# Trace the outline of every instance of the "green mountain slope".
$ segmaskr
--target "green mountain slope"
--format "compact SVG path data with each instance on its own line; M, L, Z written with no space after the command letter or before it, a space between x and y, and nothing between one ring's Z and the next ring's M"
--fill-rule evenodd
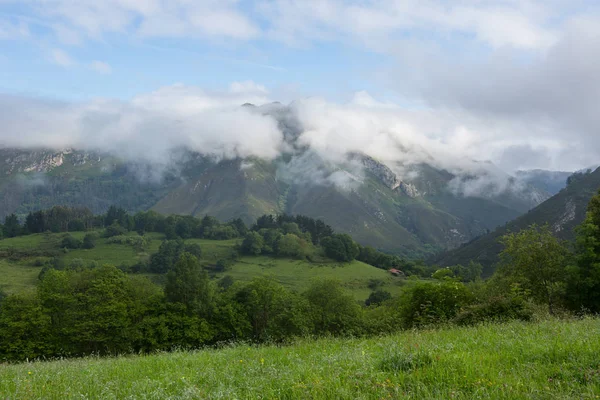
M217 160L194 153L182 151L171 165L125 162L113 156L75 151L0 149L0 218L12 213L22 216L33 210L49 208L55 205L86 206L96 213L104 212L112 203L132 212L151 209L166 214L212 215L223 221L241 217L249 225L260 215L281 213L300 214L322 219L340 232L349 233L363 244L409 257L425 257L441 250L454 248L520 215L539 203L545 193L526 187L517 192L507 191L483 197L465 196L450 189L451 184L457 177L450 172L425 165L414 165L410 181L403 181L388 167L370 157L359 154L350 155L348 161L333 165L315 155L301 150L272 161L256 159Z
M458 248L442 254L434 258L432 262L445 266L460 264L465 264L472 260L479 262L484 266L484 275L490 275L493 271L493 265L498 261L498 255L503 248L498 241L500 237L510 230L514 232L528 227L533 224L549 224L558 237L567 240L572 240L575 234L574 229L584 220L588 204L593 195L597 193L600 188L600 168L593 172L573 175L568 186L557 194L531 211L491 233L476 239L469 243Z
M30 151L11 149L0 149L0 219L13 212L23 216L32 210L46 209L55 205L76 206L85 206L95 213L104 212L110 205L117 204L131 211L148 209L164 196L174 187L175 179L166 175L159 180L147 175L151 172L134 165L128 165L110 156L74 151L56 151L48 150Z

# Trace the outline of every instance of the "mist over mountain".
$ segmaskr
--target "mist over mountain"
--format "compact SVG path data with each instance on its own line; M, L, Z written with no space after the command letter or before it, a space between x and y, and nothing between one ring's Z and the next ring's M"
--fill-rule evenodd
M568 178L573 174L573 172L561 171L550 171L537 169L533 170L518 171L514 174L516 178L522 181L545 191L553 195L566 187Z
M451 251L440 254L430 261L446 266L464 263L473 260L481 263L485 268L485 275L491 275L495 263L499 260L498 256L503 247L499 240L506 232L517 232L528 227L533 224L542 225L548 224L556 236L565 240L573 240L575 236L575 229L585 218L589 201L600 190L600 168L593 171L588 170L572 174L568 179L568 185L561 191L529 212L502 226L490 233L476 239L469 243Z
M273 102L259 107L247 104L205 114L201 121L190 111L189 117L204 130L193 135L182 127L172 129L162 120L151 126L126 113L118 117L102 119L102 131L95 131L99 116L91 117L86 110L77 125L85 128L73 130L73 143L82 147L68 150L43 149L29 138L22 144L15 136L4 140L14 147L0 150L2 215L16 212L20 214L58 204L89 206L95 212L102 212L112 203L133 211L151 209L168 214L214 215L223 221L240 217L249 224L264 213L300 214L323 219L340 231L350 233L361 242L387 251L418 257L443 249L455 247L524 213L549 197L547 193L512 177L489 162L478 162L446 154L446 146L417 136L405 140L404 131L389 131L397 120L392 114L365 109L350 117L338 109L323 115L309 103L285 105ZM77 141L95 133L109 138L114 130L114 141ZM137 148L144 126L150 140Z

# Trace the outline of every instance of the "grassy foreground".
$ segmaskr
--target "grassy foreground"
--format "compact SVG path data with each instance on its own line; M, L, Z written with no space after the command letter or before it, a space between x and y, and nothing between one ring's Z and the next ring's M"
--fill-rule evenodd
M434 399L472 399L483 398L506 399L600 399L600 319L586 319L578 321L547 321L539 323L517 323L403 333L382 338L304 340L288 347L250 347L242 345L216 350L101 359L93 358L66 361L38 362L0 366L0 397L10 399L123 399L128 398L171 399L366 399L399 398Z

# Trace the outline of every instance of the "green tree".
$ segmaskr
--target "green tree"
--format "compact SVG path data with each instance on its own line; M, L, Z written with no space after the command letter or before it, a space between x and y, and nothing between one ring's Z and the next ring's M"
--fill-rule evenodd
M576 264L569 269L567 289L567 298L569 305L572 309L579 310L582 308L595 313L600 312L600 191L599 194L593 197L588 206L588 210L585 221L577 228L576 247Z
M517 233L508 233L500 239L505 248L500 255L502 266L500 271L515 282L522 283L526 288L530 289L533 296L537 301L548 304L549 313L554 314L554 307L559 297L564 291L567 265L569 253L565 245L554 236L548 225L541 227L534 225Z
M183 240L180 239L176 240L166 240L162 242L157 253L156 253L151 256L149 268L150 272L157 273L166 273L173 267L184 250L185 246Z
M111 237L124 235L127 233L127 229L122 226L117 222L115 221L109 226L105 229L105 234L103 235L107 238L111 238Z
M270 278L261 277L254 279L237 293L236 298L244 307L252 328L252 336L255 340L264 341L271 340L280 341L290 337L307 333L307 320L306 316L307 304L298 296L288 291L282 286Z
M472 302L472 296L463 283L450 280L432 283L419 283L404 291L398 300L397 308L404 328L409 329L415 327L430 325L448 321L455 317L461 308Z
M18 236L22 233L22 228L17 216L15 214L11 214L6 216L3 228L4 237L10 238Z
M336 234L332 236L322 239L322 245L327 256L337 261L348 262L354 260L360 253L360 248L348 234Z
M241 247L241 251L243 254L256 255L261 254L264 244L264 239L259 233L255 232L249 232L242 243Z
M303 258L306 254L308 249L308 244L293 233L283 235L278 239L276 247L277 251L277 255L287 257Z
M95 248L96 245L97 235L93 233L90 233L86 234L83 240L82 247L85 249L91 249Z
M308 301L310 305L310 318L316 334L351 334L360 332L360 307L353 297L349 294L345 292L338 281L328 279L312 282L308 290L302 294Z
M5 359L19 361L27 359L33 359L47 355L52 354L52 344L48 342L48 336L50 324L49 318L44 313L38 298L34 293L28 294L11 295L5 298L0 304L0 359Z
M184 252L167 275L167 281L165 287L165 295L168 302L175 303L181 303L186 307L188 314L192 314L207 318L212 314L214 303L215 292L207 273L203 269L196 257L188 253Z

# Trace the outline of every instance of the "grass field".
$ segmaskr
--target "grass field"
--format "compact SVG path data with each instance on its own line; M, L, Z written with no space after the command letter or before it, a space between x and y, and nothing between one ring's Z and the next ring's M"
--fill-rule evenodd
M357 300L364 301L372 291L368 284L373 280L379 281L382 289L389 291L393 295L399 294L407 284L413 282L391 277L388 272L357 261L349 263L311 263L307 261L263 256L257 257L242 257L227 272L212 274L216 280L227 274L240 281L249 281L256 276L270 276L287 287L299 291L305 289L314 279L331 278L339 280L354 296ZM164 238L163 234L149 233L150 243L142 253L128 245L114 244L107 243L107 239L101 237L97 239L95 248L64 251L60 250L60 242L65 234L56 234L45 233L0 240L0 250L14 249L20 251L40 250L55 251L68 265L76 260L81 260L84 265L96 260L99 264L132 265L147 259L157 251ZM0 288L9 294L24 289L33 289L37 281L37 277L42 268L33 265L43 257L33 256L14 261L0 258ZM229 259L239 239L223 241L199 239L188 239L185 244L198 244L202 250L201 262L205 265L213 265L220 259ZM164 276L145 274L156 283L164 283ZM72 232L72 236L82 240L85 232ZM129 235L137 235L134 231Z
M38 279L39 274L42 268L13 262L5 259L0 259L0 290L1 290L8 294L20 292L33 289Z
M586 319L578 321L548 321L537 323L512 323L504 325L484 325L472 328L452 328L433 331L412 331L381 338L304 340L287 347L253 347L238 345L224 349L102 359L95 358L50 362L38 362L0 366L0 394L7 399L346 399L600 399L600 319Z
M299 291L306 289L314 279L335 279L341 282L343 286L350 290L358 300L364 300L368 297L371 291L368 286L371 280L377 280L383 283L382 288L395 295L399 293L407 281L392 277L388 272L358 261L354 261L350 263L337 263L313 264L307 261L286 259L282 259L261 256L257 257L242 257L231 269L222 275L230 275L236 280L249 281L256 276L270 276L280 283L289 288Z

